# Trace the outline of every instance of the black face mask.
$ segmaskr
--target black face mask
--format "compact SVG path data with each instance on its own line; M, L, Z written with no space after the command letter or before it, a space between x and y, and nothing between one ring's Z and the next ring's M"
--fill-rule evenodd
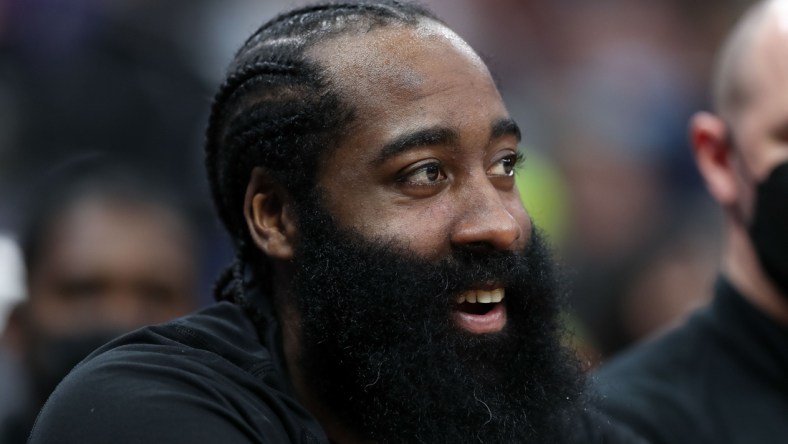
M759 184L757 188L754 216L749 229L749 233L761 265L767 274L786 298L788 298L788 161L774 168L768 178Z
M28 357L33 389L35 393L37 404L42 405L60 382L71 370L75 366L97 348L119 335L121 332L102 330L69 335L56 335L39 331L34 332L34 338L30 347Z

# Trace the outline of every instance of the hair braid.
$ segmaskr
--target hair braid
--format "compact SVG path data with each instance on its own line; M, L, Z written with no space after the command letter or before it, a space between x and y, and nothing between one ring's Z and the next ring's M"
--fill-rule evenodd
M221 141L211 139L220 136L210 129L220 126L220 120L224 118L223 108L232 97L243 92L243 85L249 82L259 83L264 76L283 75L293 74L294 67L266 61L262 61L245 66L242 69L230 75L221 86L213 102L209 126L207 146L217 146ZM232 216L227 213L230 209L230 202L223 202L224 198L221 187L213 185L221 180L220 175L229 173L229 171L220 171L220 163L217 158L219 150L215 149L208 149L206 153L206 166L209 179L212 183L212 194L220 218L226 227L230 227Z
M235 303L242 306L247 306L248 302L245 293L245 288L246 282L245 275L246 271L245 267L248 254L249 246L246 242L241 241L237 248L235 256L232 262L223 269L215 283L213 289L214 296L219 301L227 301Z
M343 2L321 3L308 6L280 14L261 27L244 42L242 48L245 48L255 43L256 39L263 33L276 26L298 18L302 18L321 13L328 13L337 16L343 13L345 14L366 11L375 15L379 15L387 13L390 17L400 19L405 22L410 18L408 14L397 8L405 8L412 14L418 6L397 1L385 2L359 1L357 2ZM421 16L437 19L432 13L427 10L421 10Z

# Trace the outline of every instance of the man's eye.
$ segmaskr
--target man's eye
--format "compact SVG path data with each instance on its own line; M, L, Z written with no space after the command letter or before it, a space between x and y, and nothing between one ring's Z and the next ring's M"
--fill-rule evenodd
M447 178L439 163L429 163L407 174L402 180L402 182L415 185L431 185L442 181Z
M74 279L62 281L58 288L59 293L62 298L71 300L84 299L90 299L95 298L107 292L106 285L98 279L84 278L86 279Z
M513 176L516 164L518 160L517 155L513 154L503 158L498 161L488 170L488 174L492 176Z

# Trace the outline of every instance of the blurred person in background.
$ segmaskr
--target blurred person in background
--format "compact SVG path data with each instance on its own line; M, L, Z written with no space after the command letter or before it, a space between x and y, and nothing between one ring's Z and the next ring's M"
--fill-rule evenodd
M691 119L690 132L696 163L711 195L723 210L725 247L712 305L697 312L679 329L655 339L612 361L597 374L601 408L655 443L759 443L784 442L788 437L788 320L788 0L770 0L757 3L745 14L721 49L713 81L714 114L700 111Z
M18 358L24 380L15 382L26 385L28 396L5 417L1 418L0 443L25 443L36 414L54 388L72 367L97 347L120 334L145 325L160 323L188 313L197 307L196 287L198 255L194 229L185 210L174 200L164 196L161 189L126 168L91 159L74 162L52 173L33 196L21 243L26 267L27 298L13 312L3 335L7 346Z
M202 14L207 0L175 0L163 2L142 0L0 0L0 229L12 229L20 225L26 198L23 191L37 185L33 182L49 168L88 151L100 151L123 158L139 171L154 171L167 179L167 185L192 210L200 249L212 253L203 257L201 267L217 273L232 254L230 242L213 219L199 149L210 96L209 84L222 74L218 71L211 77L203 71L204 59L217 52L213 46L204 44L199 29L206 28ZM211 278L200 276L198 293L204 303L210 302Z

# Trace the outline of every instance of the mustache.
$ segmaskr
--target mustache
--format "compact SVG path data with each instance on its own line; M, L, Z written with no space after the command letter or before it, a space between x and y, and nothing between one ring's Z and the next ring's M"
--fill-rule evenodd
M435 269L446 282L448 291L461 291L473 286L483 285L489 283L506 287L516 286L524 273L531 269L537 255L537 251L543 248L544 239L534 231L527 246L522 251L495 251L491 250L483 252L459 249L452 251L448 257L437 264Z
M510 316L514 319L521 318L528 307L535 308L544 305L563 305L563 291L549 291L560 286L556 267L545 267L544 263L553 263L553 259L544 236L539 229L533 228L527 244L519 251L508 251L455 248L445 257L437 261L419 256L400 244L368 239L347 229L323 230L329 225L310 224L321 228L298 253L312 257L301 263L297 286L319 287L323 296L353 306L352 310L365 317L382 320L388 318L388 313L396 311L430 313L443 324L449 324L449 311L455 308L457 295L468 290L490 287L500 287L506 290L507 305L512 309ZM365 294L377 300L378 304L356 304L349 298L350 294L358 295ZM539 296L548 293L555 295L551 300L540 300ZM326 249L332 250L330 262L323 260ZM301 310L312 311L316 307L305 304Z
M416 275L433 282L433 286L442 288L441 293L450 294L489 284L506 287L520 286L523 277L536 268L540 261L551 260L548 243L539 229L533 227L529 240L525 247L518 251L513 251L467 249L460 247L452 249L447 256L436 261L424 258L393 242L369 241L358 242L363 236L354 232L342 230L336 233L337 238L330 241L346 245L364 257L377 259L365 265L384 275L392 268L390 264L395 263L412 268ZM401 274L402 270L395 270L394 273Z

